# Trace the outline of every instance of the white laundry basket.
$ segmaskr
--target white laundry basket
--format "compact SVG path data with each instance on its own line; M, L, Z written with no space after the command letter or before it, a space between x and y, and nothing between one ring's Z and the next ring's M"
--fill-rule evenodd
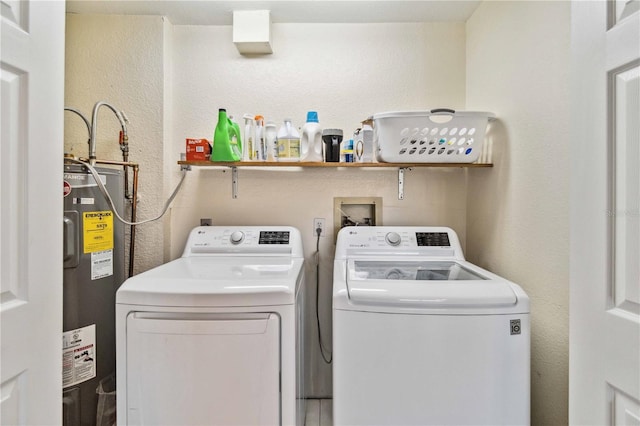
M495 118L494 113L486 112L456 111L449 109L435 109L430 111L386 112L373 115L374 127L374 142L376 146L376 158L382 162L411 163L473 163L478 159L482 151L487 126L489 121Z

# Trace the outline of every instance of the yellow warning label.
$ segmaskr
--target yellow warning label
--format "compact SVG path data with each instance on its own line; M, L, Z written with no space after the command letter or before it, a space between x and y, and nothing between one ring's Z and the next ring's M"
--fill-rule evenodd
M95 212L85 212L83 215L83 231L84 253L90 253L113 249L113 215L112 211L97 211Z

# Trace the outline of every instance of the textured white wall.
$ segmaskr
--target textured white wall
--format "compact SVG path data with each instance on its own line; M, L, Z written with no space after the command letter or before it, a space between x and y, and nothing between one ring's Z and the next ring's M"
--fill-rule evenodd
M321 126L342 128L348 134L358 127L361 120L374 113L391 110L435 108L441 106L459 108L464 105L465 79L465 24L273 24L273 55L242 57L232 44L232 26L173 26L173 146L173 158L178 159L186 137L212 138L219 108L225 108L237 118L245 113L260 114L280 124L285 117L291 117L295 125L302 126L308 110L317 110ZM260 225L293 225L303 233L309 284L307 344L311 354L310 396L331 395L331 371L319 357L315 319L315 269L312 264L315 242L312 232L313 218L322 217L333 223L333 197L383 196L383 223L387 225L431 224L453 226L464 242L466 213L465 175L463 170L414 170L407 172L405 201L397 200L397 170L364 170L307 169L300 171L239 169L239 199L231 199L231 172L214 169L199 169L189 173L184 189L175 201L171 220L172 258L180 255L189 230L199 223L199 218L210 217L215 224ZM320 313L325 341L330 342L333 236L321 239ZM173 168L174 183L178 175L177 168Z
M173 137L172 133L173 125L173 63L172 59L173 45L173 26L169 20L165 18L163 21L163 71L164 75L163 82L163 142L162 146L164 166L162 175L163 179L164 195L164 199L168 199L173 191L175 186L172 181L173 173L175 173L175 160L173 148ZM171 230L171 209L169 209L166 217L163 221L163 233L164 237L163 258L165 262L171 260L172 235Z
M273 56L241 57L231 41L232 26L173 26L161 17L67 15L67 48L66 103L90 114L93 103L103 99L126 111L130 119L131 160L141 163L141 217L145 218L158 211L180 177L176 163L187 137L212 137L217 119L217 108L225 107L238 118L245 113L260 114L279 123L289 116L301 127L308 110L318 110L322 127L341 127L349 135L367 115L382 111L442 107L461 108L465 100L465 24L349 24L331 25L273 24ZM136 273L181 255L188 232L203 217L211 217L215 224L263 225L279 224L296 226L303 232L309 284L307 345L311 352L309 395L322 396L331 395L331 370L319 358L313 299L315 287L313 217L323 217L333 224L333 197L383 196L383 224L428 224L452 226L465 241L466 199L464 170L413 170L406 173L405 201L397 200L397 174L395 170L338 170L306 169L300 172L240 169L239 199L232 200L230 172L218 169L196 169L190 173L166 220L138 228ZM330 342L333 237L321 239L320 313L325 341ZM98 153L101 158L119 159L117 121L101 111L98 135ZM78 119L66 116L66 151L86 156L85 130Z
M568 424L568 398L569 191L569 129L568 78L570 47L570 2L536 2L520 1L515 2L483 2L467 24L467 109L481 108L495 112L500 120L493 128L494 150L494 169L490 174L470 169L468 187L467 254L470 260L520 284L532 299L532 425Z
M563 424L567 422L568 246L568 167L567 92L569 5L564 2L484 2L468 23L465 36L465 24L274 24L273 32L274 55L249 58L240 56L231 41L231 27L173 26L159 17L90 16L67 15L66 103L89 114L95 101L107 100L128 113L132 160L141 163L142 218L158 211L179 177L176 161L187 137L212 137L219 107L225 107L237 117L249 111L279 122L288 115L301 127L308 109L318 110L322 127L339 127L350 133L366 115L387 110L450 106L467 108L494 111L501 120L493 128L495 169L468 170L412 170L406 174L406 200L397 201L395 170L341 170L307 169L296 172L240 169L239 199L231 199L231 173L218 169L197 169L189 173L183 192L177 197L169 220L139 228L136 273L179 256L189 230L203 217L212 217L215 224L277 224L297 226L302 231L308 263L307 274L313 285L312 252L316 249L310 226L315 216L332 221L333 196L382 196L384 224L428 224L453 226L467 244L468 258L523 285L533 302L532 414L534 424ZM330 296L333 249L331 236L321 240L321 311L325 340L330 341ZM312 395L330 395L330 369L323 365L317 350L313 305L308 311L308 343L313 350ZM105 109L100 116L98 152L101 157L121 158L116 141L118 125ZM66 150L86 156L86 134L82 123L67 112L65 124Z
M98 101L107 101L119 110L124 110L130 121L128 128L130 149L129 160L140 164L140 171L138 220L156 216L163 204L163 108L164 104L163 41L163 28L165 24L162 17L146 17L66 14L66 35L65 105L80 110L90 121L93 106ZM163 228L161 222L155 222L137 227L135 273L146 270L163 262ZM119 123L111 111L103 106L99 112L96 149L98 158L121 161L122 157L118 142ZM76 115L66 112L65 117L65 152L84 157L88 156L86 127Z

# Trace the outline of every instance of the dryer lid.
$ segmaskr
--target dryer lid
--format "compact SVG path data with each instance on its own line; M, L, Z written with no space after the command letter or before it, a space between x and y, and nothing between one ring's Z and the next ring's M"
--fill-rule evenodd
M453 261L390 261L356 260L350 259L348 263L347 274L347 286L349 298L354 305L359 305L417 308L444 308L459 307L478 308L514 306L517 302L517 298L508 281L486 275L474 269L470 264Z
M245 257L241 258L189 257L175 260L128 279L122 285L116 295L116 303L149 306L206 307L256 306L269 306L294 304L296 289L302 278L303 260L284 257Z

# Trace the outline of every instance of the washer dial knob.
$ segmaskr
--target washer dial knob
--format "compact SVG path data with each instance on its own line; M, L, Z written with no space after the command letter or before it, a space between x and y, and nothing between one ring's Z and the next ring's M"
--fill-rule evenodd
M390 232L386 234L385 239L388 244L394 246L398 246L401 242L401 237L398 233L394 232Z
M232 233L230 237L230 240L232 244L236 245L240 243L244 240L244 233L241 231L236 231Z

